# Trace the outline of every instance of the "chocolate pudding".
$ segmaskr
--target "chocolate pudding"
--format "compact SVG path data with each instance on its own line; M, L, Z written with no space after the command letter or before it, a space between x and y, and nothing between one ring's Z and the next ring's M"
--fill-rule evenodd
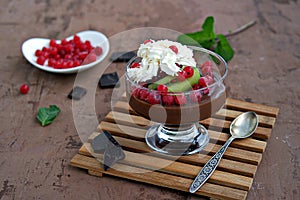
M211 115L215 114L225 103L226 98L225 91L218 97L213 99L209 97L204 97L202 101L198 104L194 103L195 104L190 104L179 106L180 105L168 106L163 106L159 104L152 105L148 103L133 96L129 96L129 104L134 111L140 115L150 120L157 122L166 124L175 125L194 123L201 120L211 117Z

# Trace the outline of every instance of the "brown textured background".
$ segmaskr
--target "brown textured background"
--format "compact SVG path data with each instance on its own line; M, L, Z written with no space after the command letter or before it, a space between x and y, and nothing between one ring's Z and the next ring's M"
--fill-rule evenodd
M255 178L247 199L300 199L300 173L299 169L300 149L300 125L299 121L300 93L299 85L300 69L300 6L297 0L240 1L228 0L211 1L147 0L136 1L105 0L0 0L0 101L0 199L121 199L201 199L189 194L107 176L100 178L90 176L84 171L69 166L69 161L77 152L81 144L74 125L72 115L72 102L66 98L74 83L76 75L60 75L47 73L35 68L25 61L21 54L20 48L23 41L32 37L47 37L61 39L82 30L91 29L101 31L109 37L126 30L139 27L159 27L172 29L181 32L197 31L207 15L214 15L217 33L225 33L242 25L251 20L257 20L257 24L244 32L229 38L230 42L236 53L234 58L230 63L230 72L227 81L230 97L280 108L280 114ZM34 120L38 107L56 104L63 110L52 125L43 128ZM100 121L110 109L110 101L111 89L101 90L97 88L97 113ZM26 95L20 95L18 89L22 83L30 83L30 92ZM118 64L115 69L121 72L122 68Z

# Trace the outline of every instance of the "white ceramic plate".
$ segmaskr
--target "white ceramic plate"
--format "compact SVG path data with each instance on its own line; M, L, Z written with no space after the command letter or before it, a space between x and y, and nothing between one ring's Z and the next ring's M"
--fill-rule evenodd
M57 69L44 65L40 65L36 63L37 56L36 58L35 53L36 49L41 49L45 46L48 47L49 45L50 39L42 38L32 38L25 41L22 45L22 49L21 49L24 56L31 64L40 69L43 70L50 72L57 73L77 73L78 71L82 71L90 68L101 62L107 55L109 51L109 42L107 37L103 34L101 32L93 31L87 30L89 31L85 31L77 33L76 33L81 39L83 41L89 40L94 47L96 46L100 46L103 50L102 55L99 56L96 61L95 61L91 63L72 68L64 69ZM73 35L65 39L69 40L73 38ZM58 44L61 40L57 40Z

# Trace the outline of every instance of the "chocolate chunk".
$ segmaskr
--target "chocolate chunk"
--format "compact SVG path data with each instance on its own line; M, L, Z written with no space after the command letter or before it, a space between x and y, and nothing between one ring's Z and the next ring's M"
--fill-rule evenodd
M117 73L115 72L111 73L103 74L100 79L98 85L100 86L98 87L104 88L108 88L119 87L119 78Z
M91 143L93 149L95 153L103 153L104 151L104 168L105 172L107 170L118 161L121 160L123 160L125 157L125 153L124 153L122 148L120 145L107 130L95 137Z
M105 148L104 157L104 168L105 172L107 170L117 162L117 161L122 160L125 158L125 154L120 146L115 146L113 143L109 142L106 149Z
M94 138L91 143L93 149L95 153L104 153L106 147L108 142L109 142L108 138L104 135L106 134L100 134Z
M78 86L74 87L68 95L68 98L76 100L80 100L86 93L87 92L86 89Z
M136 56L136 53L132 51L128 52L114 52L111 56L111 60L114 62L127 62L132 58Z

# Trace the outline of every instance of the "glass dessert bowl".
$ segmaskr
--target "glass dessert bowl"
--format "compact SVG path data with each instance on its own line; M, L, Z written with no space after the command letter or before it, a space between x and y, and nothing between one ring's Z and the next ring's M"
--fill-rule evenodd
M147 43L141 44L136 57L132 59L127 63L125 77L126 75L126 95L128 99L130 107L138 114L156 123L148 129L145 139L149 147L158 152L170 155L188 155L197 153L203 149L209 141L208 131L199 121L210 117L218 111L225 104L226 96L224 81L228 71L227 63L217 54L204 48L188 46L182 46L181 44L169 41L159 41L149 40Z

